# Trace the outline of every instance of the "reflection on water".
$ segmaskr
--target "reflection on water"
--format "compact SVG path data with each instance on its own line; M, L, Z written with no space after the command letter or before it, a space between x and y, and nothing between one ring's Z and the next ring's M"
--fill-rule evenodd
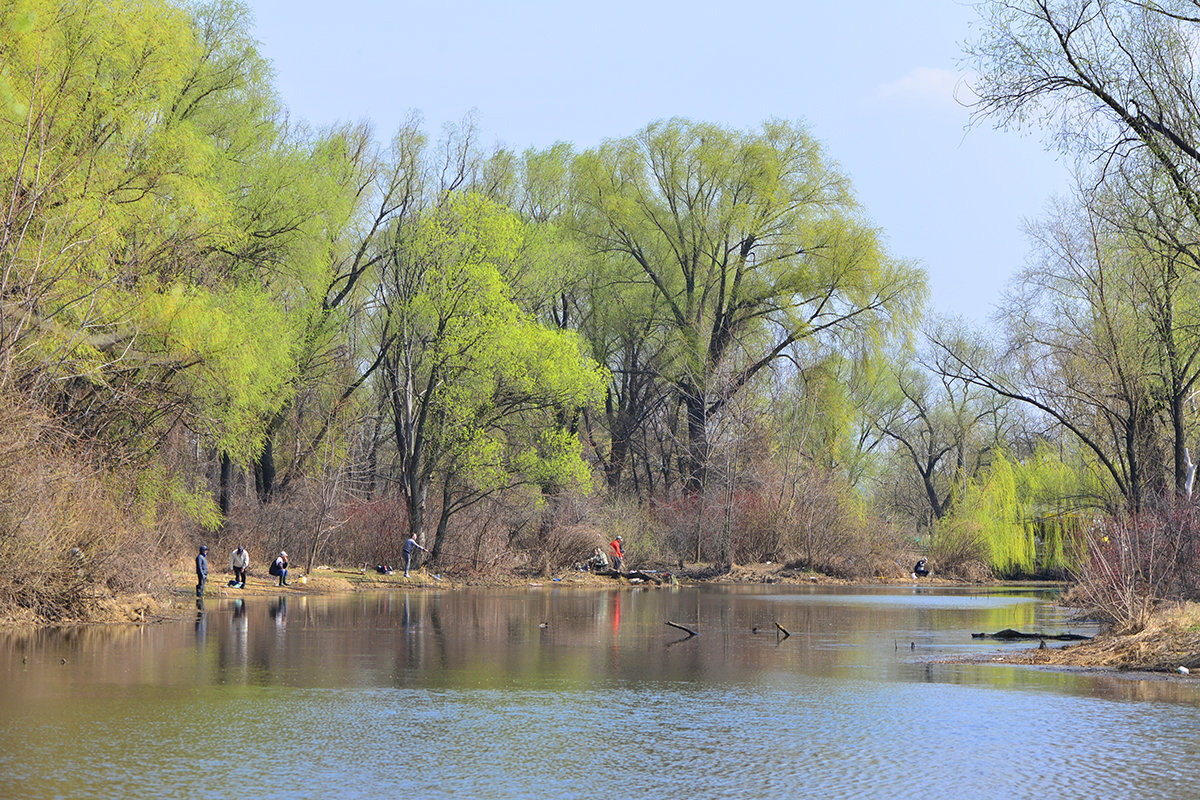
M922 775L924 794L972 797L1195 797L1200 786L1190 767L1199 754L1200 690L1188 681L1127 681L1110 676L980 665L934 664L927 657L1029 646L971 640L970 633L1003 629L1092 633L1037 591L958 591L917 588L705 589L588 592L544 590L210 600L191 624L79 629L0 639L0 797L225 797L231 785L251 784L257 797L589 797L683 791L704 797L893 796L914 790L913 776ZM692 638L666 621L699 630Z

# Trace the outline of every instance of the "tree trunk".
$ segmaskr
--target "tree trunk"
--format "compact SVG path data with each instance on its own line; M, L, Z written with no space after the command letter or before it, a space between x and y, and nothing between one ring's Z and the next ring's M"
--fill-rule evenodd
M221 456L218 501L219 509L223 518L228 518L231 510L231 494L232 462L227 452L222 451Z
M402 482L405 506L408 517L408 529L418 543L423 543L423 524L427 506L429 479L422 476L406 476L406 480Z
M448 528L448 521L451 515L452 502L451 477L447 474L443 487L442 505L436 530L434 542L430 555L432 560L437 560L441 553L446 539Z
M706 480L708 453L705 398L697 391L687 391L683 397L686 411L688 440L683 479L685 493L693 495L701 492L705 486Z
M610 455L605 467L606 481L610 494L616 494L619 490L628 450L628 440L623 429L615 429L613 433L610 449Z
M264 504L270 503L273 498L275 490L276 468L273 453L273 446L272 439L268 435L262 452L255 463L255 475L256 489L260 502Z

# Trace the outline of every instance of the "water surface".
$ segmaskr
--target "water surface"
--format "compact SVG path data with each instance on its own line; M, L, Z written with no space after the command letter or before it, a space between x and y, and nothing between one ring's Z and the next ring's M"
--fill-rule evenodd
M1002 629L1094 633L1052 603L1048 592L1028 589L838 588L721 588L591 591L533 587L523 590L211 601L187 623L69 630L0 640L0 798L228 797L285 798L333 797L578 798L680 794L699 798L894 797L916 791L931 797L1125 797L1192 798L1200 796L1200 688L1188 681L1131 681L1111 676L977 664L932 664L931 657L1031 646L972 640L969 633ZM700 631L694 638L665 624L669 620Z

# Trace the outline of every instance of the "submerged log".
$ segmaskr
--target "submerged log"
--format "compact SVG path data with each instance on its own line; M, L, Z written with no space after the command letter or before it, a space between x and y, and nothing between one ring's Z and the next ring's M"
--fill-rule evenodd
M1007 641L1016 640L1046 640L1069 641L1078 641L1091 639L1092 637L1071 633L1050 635L1041 633L1025 633L1010 629L1004 629L993 634L985 633L973 633L971 638L982 639L994 639Z

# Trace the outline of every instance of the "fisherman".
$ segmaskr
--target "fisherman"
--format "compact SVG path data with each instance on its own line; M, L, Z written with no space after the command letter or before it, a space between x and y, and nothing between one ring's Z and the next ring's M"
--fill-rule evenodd
M281 551L279 556L272 562L269 572L271 575L278 576L280 586L289 585L288 579L288 555L285 551Z
M230 585L235 588L245 588L246 577L246 573L249 563L248 553L240 544L231 555L231 566L234 576L233 580Z
M608 569L609 565L609 561L607 556L600 547L595 548L591 557L588 562L588 566L591 571L597 572Z
M405 541L402 550L405 565L404 572L404 577L408 579L414 553L418 549L425 552L429 551L417 542L415 533L411 533L409 538Z
M610 543L610 548L614 551L613 569L621 573L624 563L624 555L622 547L623 543L623 537L619 535Z
M196 594L197 598L202 598L208 575L207 546L201 545L195 560L195 566L197 578Z
M923 557L922 556L916 564L913 571L913 578L919 578L928 576L931 573L927 566L927 558Z

